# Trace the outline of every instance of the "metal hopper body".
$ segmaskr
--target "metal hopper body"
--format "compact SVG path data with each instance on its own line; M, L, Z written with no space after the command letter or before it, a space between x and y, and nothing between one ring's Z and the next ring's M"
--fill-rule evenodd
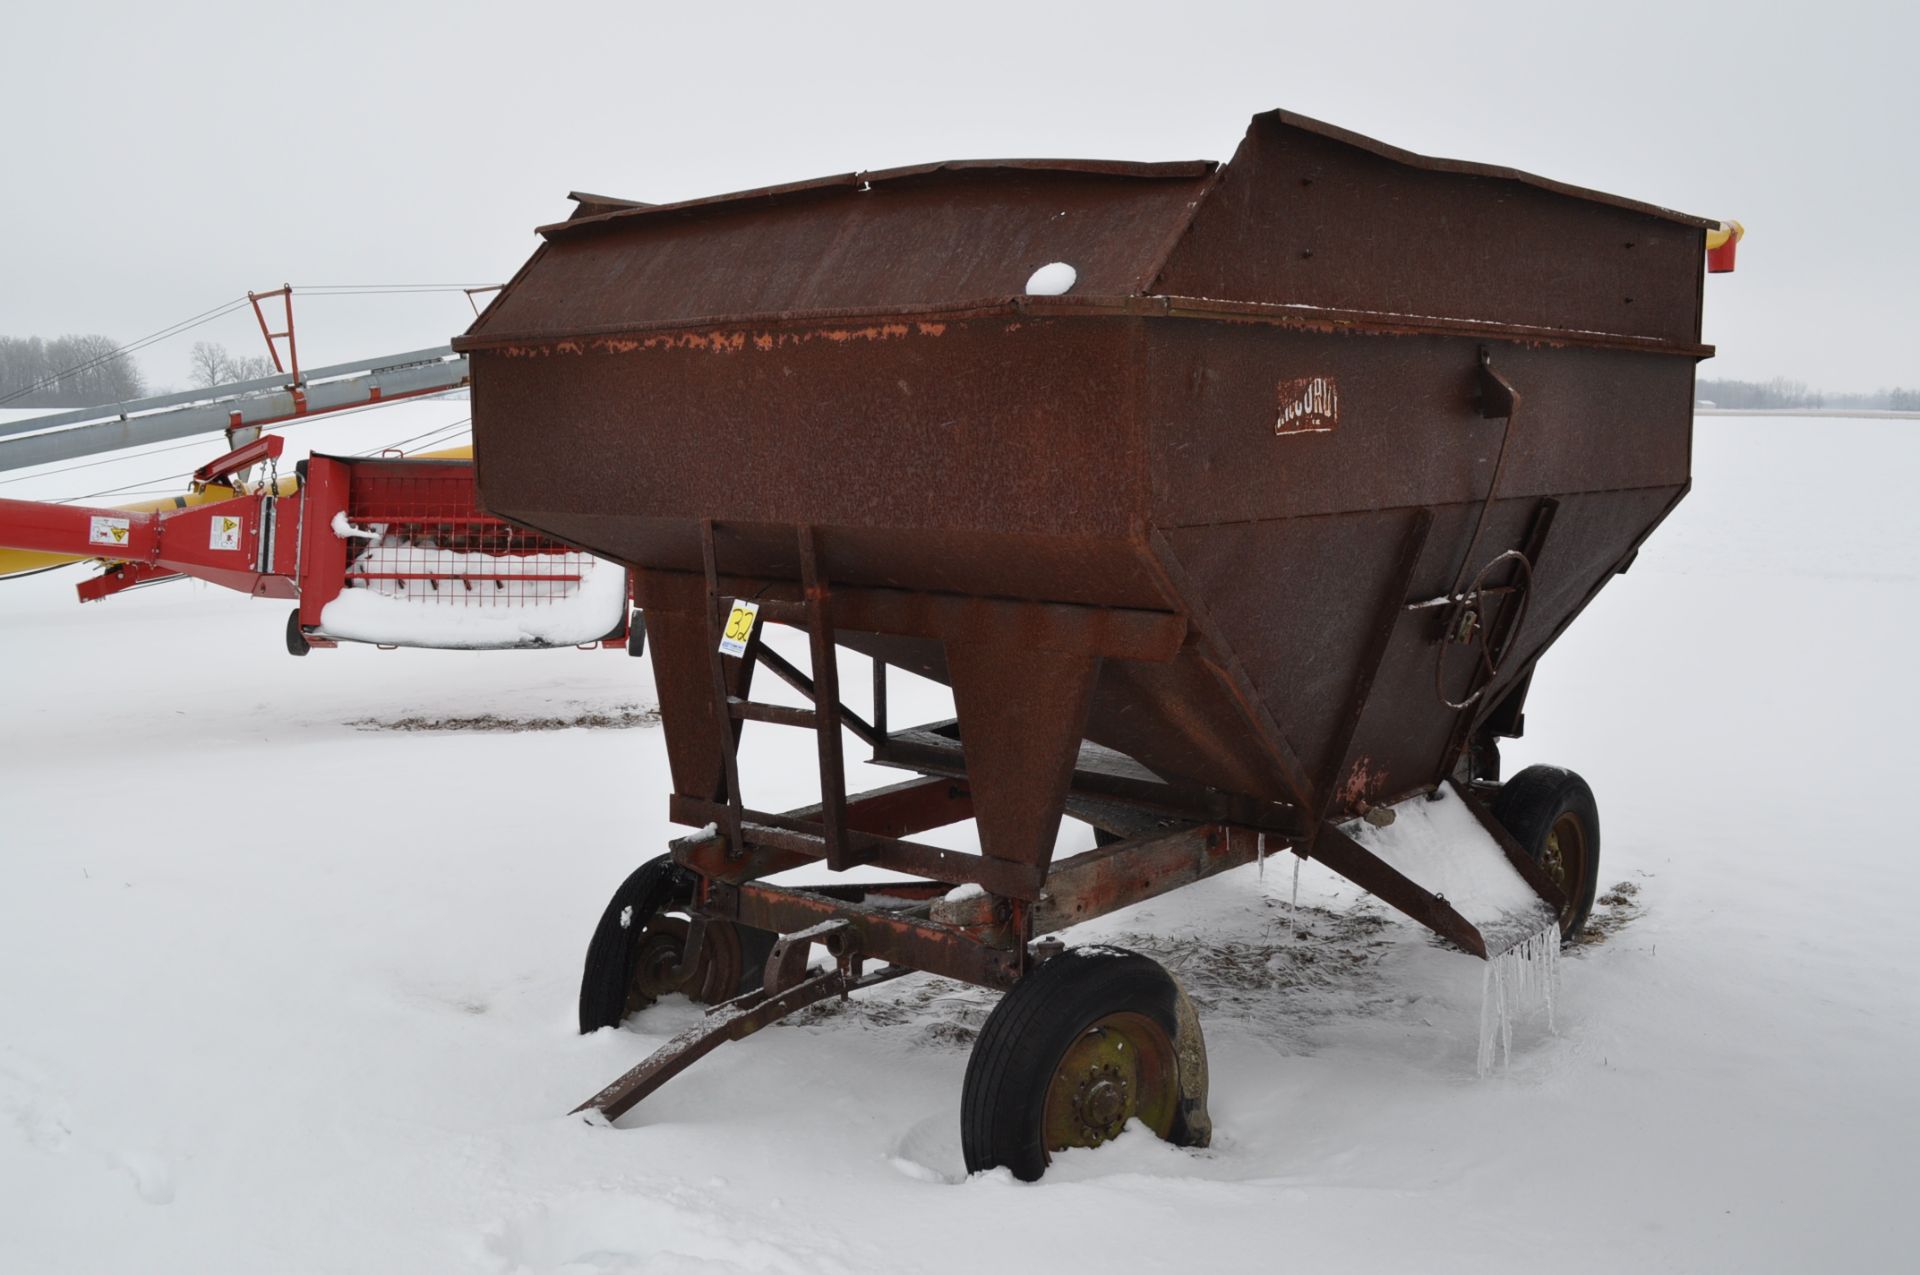
M715 916L784 932L852 919L864 951L930 966L964 933L968 955L939 966L988 984L1019 979L1031 936L1282 847L1324 860L1471 950L1487 951L1475 927L1339 828L1453 781L1467 799L1499 777L1495 737L1515 733L1532 666L1686 491L1707 222L1501 169L1420 158L1277 111L1258 118L1228 165L986 161L865 173L662 207L584 201L459 342L471 360L479 488L490 512L632 567L662 702L679 819L720 833L675 844ZM732 743L746 719L821 728L821 808L772 817L744 803ZM837 644L951 684L959 723L900 732L845 712L826 654ZM930 882L918 907L880 920L803 901L756 878L812 859L893 866ZM743 660L714 652L733 598L813 634L817 684L755 644ZM878 798L836 792L841 724L922 778ZM1048 861L1066 809L1129 839L1066 865ZM803 685L816 710L759 711L748 695L756 666ZM971 815L980 830L980 857L915 848L913 833ZM1024 295L1030 273L1053 261L1077 272L1064 296ZM1490 836L1551 906L1557 894L1489 819ZM985 902L933 901L952 884L979 883Z

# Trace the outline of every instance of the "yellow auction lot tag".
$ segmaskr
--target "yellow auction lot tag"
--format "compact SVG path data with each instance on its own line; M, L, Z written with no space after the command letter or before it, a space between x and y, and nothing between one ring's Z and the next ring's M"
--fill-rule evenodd
M760 607L756 602L736 600L727 618L719 648L722 654L737 657L743 656Z

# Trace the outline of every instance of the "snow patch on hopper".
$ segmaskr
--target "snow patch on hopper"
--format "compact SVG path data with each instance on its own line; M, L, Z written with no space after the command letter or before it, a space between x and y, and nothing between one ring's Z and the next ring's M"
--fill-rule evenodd
M1420 796L1393 805L1394 821L1382 828L1359 818L1341 825L1341 830L1370 853L1423 888L1442 897L1482 934L1490 958L1531 939L1549 925L1558 926L1555 915L1507 859L1505 851L1458 795L1443 787L1432 797Z
M1070 263L1055 261L1041 266L1032 273L1026 284L1025 291L1028 295L1043 296L1064 295L1077 283L1077 270Z

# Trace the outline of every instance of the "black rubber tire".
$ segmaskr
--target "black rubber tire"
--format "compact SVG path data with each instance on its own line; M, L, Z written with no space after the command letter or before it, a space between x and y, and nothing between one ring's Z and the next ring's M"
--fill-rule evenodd
M645 930L655 917L685 905L691 896L692 879L664 854L637 868L612 896L595 930L586 953L579 993L579 1029L582 1034L621 1023L627 1014L628 995ZM738 986L729 994L739 996L763 986L766 961L778 935L736 923L733 928L740 940L742 965Z
M1008 992L985 1024L971 1052L963 1084L961 1122L962 1148L968 1173L1004 1166L1024 1182L1040 1179L1049 1161L1043 1126L1047 1088L1069 1048L1092 1025L1113 1013L1136 1012L1150 1019L1174 1041L1182 1031L1183 994L1169 972L1147 956L1104 947L1066 950L1039 965ZM1198 1093L1182 1092L1171 1138L1176 1145L1205 1145L1212 1129L1205 1110L1204 1047L1188 1006L1187 1025L1200 1056Z
M626 1015L627 998L643 930L654 916L686 898L689 883L669 855L661 855L642 865L628 876L611 898L593 934L585 958L579 994L579 1031L583 1034L620 1023Z
M306 656L312 649L301 626L299 609L295 608L289 614L286 630L286 644L289 654L300 657Z
M1492 804L1492 813L1532 860L1546 866L1549 837L1562 818L1577 819L1584 843L1579 863L1567 866L1568 907L1560 914L1563 939L1571 941L1580 935L1590 914L1597 890L1601 841L1596 799L1586 781L1573 771L1551 766L1530 766L1517 773L1501 787Z

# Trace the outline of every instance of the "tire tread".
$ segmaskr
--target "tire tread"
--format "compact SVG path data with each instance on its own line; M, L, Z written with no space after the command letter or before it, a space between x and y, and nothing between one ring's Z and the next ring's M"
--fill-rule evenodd
M584 1035L603 1027L616 1026L625 1018L627 993L642 931L648 922L671 903L679 885L679 872L669 856L661 855L645 863L628 876L609 901L589 943L583 967L578 1006L579 1032ZM620 925L621 915L631 906L632 913L627 926Z
M1047 1084L1065 1049L1086 1025L1120 1008L1138 1009L1156 1020L1172 1036L1177 1030L1174 1006L1177 989L1170 975L1151 958L1117 949L1071 949L1046 961L1009 991L981 1031L969 1060L962 1092L962 1143L968 1172L1006 1166L1020 1179L1031 1181L1041 1176L1047 1161L1041 1118Z

